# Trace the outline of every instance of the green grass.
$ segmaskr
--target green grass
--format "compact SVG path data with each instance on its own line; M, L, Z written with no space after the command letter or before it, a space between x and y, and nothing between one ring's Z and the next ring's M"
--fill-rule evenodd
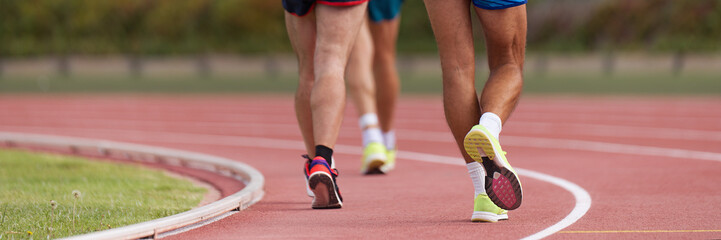
M41 239L62 237L119 227L167 216L186 211L196 206L202 199L206 189L195 186L189 181L168 176L161 171L128 165L86 160L81 158L49 154L38 154L23 151L0 149L0 239L21 239L30 238ZM81 197L75 198L72 193L75 189L81 192ZM50 203L51 199L57 202L57 208L53 210Z
M294 91L297 85L296 76L289 74L281 74L274 77L253 75L249 76L199 78L195 76L171 77L147 77L138 79L122 76L89 77L85 76L66 78L59 77L33 78L8 77L0 78L0 93L62 93L109 92L177 93L263 93L272 92L289 93ZM620 71L611 75L606 75L595 72L550 72L546 74L540 74L528 71L525 77L524 93L535 94L599 94L626 95L635 94L658 95L721 95L721 72L685 72L678 76L674 76L667 70L656 72L627 72ZM440 72L418 73L402 72L402 93L441 93L442 84ZM476 83L480 89L488 73L479 70Z
M241 78L227 77L219 77L201 78L193 76L185 77L162 77L152 76L140 78L133 78L125 76L106 76L98 77L81 76L77 77L40 77L36 78L20 77L12 77L0 78L0 93L72 93L95 92L138 92L161 93L186 93L249 92L292 92L298 85L292 76L281 76L274 78L255 76L246 76Z

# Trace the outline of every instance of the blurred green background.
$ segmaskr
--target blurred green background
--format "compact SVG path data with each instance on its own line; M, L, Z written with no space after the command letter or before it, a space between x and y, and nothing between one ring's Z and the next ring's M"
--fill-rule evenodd
M79 0L0 0L0 92L260 92L288 92L295 88L295 61L286 35L281 0L135 0L113 1ZM692 94L721 95L721 0L676 1L672 0L646 0L642 1L614 0L530 0L528 6L528 52L526 62L526 92L534 93L601 94ZM408 0L403 6L398 48L400 69L404 92L438 92L440 88L440 71L433 34L422 1ZM474 18L479 86L486 75L482 30Z

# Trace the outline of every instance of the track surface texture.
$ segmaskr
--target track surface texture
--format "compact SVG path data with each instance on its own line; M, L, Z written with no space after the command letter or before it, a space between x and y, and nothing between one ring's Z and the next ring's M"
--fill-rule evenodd
M587 211L571 213L579 204L573 193L553 183L521 174L524 190L523 206L509 213L509 220L496 223L471 223L473 189L465 167L444 120L441 99L436 96L404 96L399 103L396 125L400 153L396 170L387 175L365 176L360 174L360 132L356 124L357 114L350 104L347 109L335 156L340 174L338 182L345 201L342 209L326 210L311 210L311 199L305 193L302 171L304 150L294 114L292 95L142 95L116 94L109 95L0 95L0 131L62 135L122 141L174 148L217 155L244 162L260 170L266 178L265 198L250 208L208 225L168 238L181 239L294 238L413 239L518 239L537 233L573 214L572 225L550 235L549 239L702 239L721 238L721 98L617 97L546 97L534 96L523 98L510 121L505 125L500 139L509 160L515 168L546 174L575 184L589 193L592 201Z

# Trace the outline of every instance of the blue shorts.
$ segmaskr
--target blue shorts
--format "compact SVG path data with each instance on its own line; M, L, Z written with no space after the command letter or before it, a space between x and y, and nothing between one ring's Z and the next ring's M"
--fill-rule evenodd
M311 9L315 6L316 2L321 4L335 6L350 6L360 4L365 2L369 0L282 0L282 4L284 9L289 13L298 16L303 16L310 12Z
M473 0L473 4L477 7L482 9L491 10L504 9L508 8L522 5L527 3L527 0Z
M386 20L391 20L397 17L400 12L403 0L370 0L368 4L368 12L370 19L374 22L380 22Z

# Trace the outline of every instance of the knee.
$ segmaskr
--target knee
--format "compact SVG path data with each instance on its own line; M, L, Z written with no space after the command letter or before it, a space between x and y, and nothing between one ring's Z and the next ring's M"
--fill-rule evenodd
M522 74L523 69L522 68L522 63L514 62L508 61L510 62L506 62L498 64L494 66L489 66L490 73L492 74L501 72L514 74L518 74L518 75Z
M502 69L510 69L516 71L522 71L524 63L525 53L525 46L518 45L511 42L503 45L489 46L488 57L488 62L490 71L493 72Z
M346 81L346 86L350 94L367 94L372 93L374 89L373 86L372 80L373 79L367 78L371 76L367 76L364 78L352 78L354 79L348 78Z
M473 84L474 84L475 70L475 64L473 60L469 60L471 61L455 62L447 64L441 63L443 71L443 75L444 83Z

